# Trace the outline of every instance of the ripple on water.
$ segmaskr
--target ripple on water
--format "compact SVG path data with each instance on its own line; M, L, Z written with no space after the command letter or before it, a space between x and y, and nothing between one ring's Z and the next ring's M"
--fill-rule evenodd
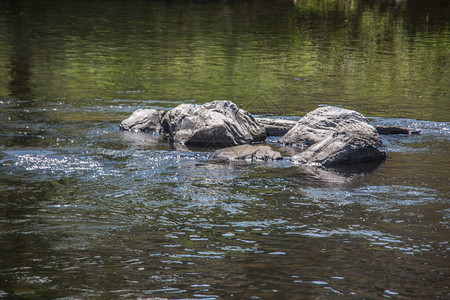
M110 169L106 168L103 164L88 156L78 156L73 154L69 155L48 151L5 151L6 155L1 161L2 164L10 164L12 174L18 174L23 173L27 175L27 176L31 174L42 179L75 175L84 174L89 173L91 178L102 176L115 175L120 174L119 170Z
M369 185L355 188L351 190L316 188L313 187L300 189L309 198L316 202L316 205L325 208L328 204L346 205L350 205L355 203L369 206L371 210L386 210L391 209L395 206L408 206L426 203L428 202L437 201L438 198L435 189L414 186L392 185Z
M420 134L406 135L382 135L382 137L384 148L388 153L392 152L411 153L425 153L436 150L436 148L431 146L433 144L442 142L447 143L450 135L450 123L446 122L441 122L423 121L407 119L391 119L375 118L374 125L393 126L398 126L420 131Z
M426 135L436 135L440 136L444 135L449 136L450 134L450 122L439 122L419 120L412 119L392 118L380 118L374 117L369 119L373 121L370 123L374 125L389 126L397 126L417 130Z
M372 249L378 249L382 248L392 250L397 250L403 252L404 254L411 255L418 253L431 251L432 246L425 243L420 243L416 240L411 239L390 234L375 230L361 229L359 225L350 225L349 228L341 228L332 230L328 230L320 228L310 227L303 231L297 231L285 232L289 235L301 235L314 238L348 237L353 239L356 238L362 238L368 240Z

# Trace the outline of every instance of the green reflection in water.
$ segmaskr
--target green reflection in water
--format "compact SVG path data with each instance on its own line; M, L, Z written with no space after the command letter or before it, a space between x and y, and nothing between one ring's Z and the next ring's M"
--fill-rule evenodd
M38 99L36 106L47 106L45 99L53 99L79 107L99 105L100 98L104 106L114 99L194 100L199 103L219 99L227 99L244 104L244 108L254 113L282 115L302 115L321 104L341 105L371 116L400 117L444 121L448 120L450 75L449 61L450 25L444 14L449 5L424 4L414 1L326 1L306 0L295 3L291 1L208 2L200 3L188 1L156 2L133 1L89 2L66 1L62 4L46 0L39 8L25 3L7 2L1 15L0 43L4 46L0 52L0 96L7 98Z

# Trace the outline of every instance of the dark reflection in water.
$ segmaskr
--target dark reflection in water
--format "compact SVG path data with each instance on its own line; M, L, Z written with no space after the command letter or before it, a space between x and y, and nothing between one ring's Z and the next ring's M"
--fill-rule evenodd
M2 82L26 81L31 94L43 101L52 99L78 107L95 107L99 100L137 100L140 106L145 105L142 100L178 101L194 99L197 103L226 98L242 103L247 110L257 113L283 115L302 115L321 104L343 105L371 116L415 118L447 122L450 79L448 64L448 4L444 1L405 1L398 3L391 1L300 1L296 6L290 1L211 1L200 3L188 1L133 1L89 2L65 1L61 3L48 0L33 6L25 1L4 1L2 19L7 29L0 37L2 44L7 45L0 52ZM0 94L10 98L20 94L26 95L26 87L21 91L0 85ZM34 75L14 78L13 66ZM122 117L132 110L126 103L118 101L115 105L124 105Z
M31 75L31 58L32 56L30 36L30 28L26 25L26 20L22 15L20 8L17 2L14 3L11 8L11 13L7 16L13 20L6 22L10 27L7 31L11 31L11 44L12 48L10 61L11 77L8 87L11 97L21 99L32 99L32 90L30 85Z
M448 298L449 203L449 25L447 1L314 1L148 1L45 1L0 1L0 181L0 298L15 299L146 299L150 298L193 299L235 298L240 299L411 298ZM288 157L278 162L251 163L214 161L206 149L177 149L156 136L119 132L118 123L136 109L144 107L166 110L183 103L201 103L216 99L234 100L252 113L287 118L300 116L319 105L329 104L362 111L375 124L409 127L423 131L420 135L383 136L383 142L389 158L382 163L345 166L329 169L293 165ZM266 142L277 147L275 138Z
M327 168L310 166L299 166L296 170L296 176L306 176L310 180L326 183L333 184L343 185L347 182L353 181L354 177L360 175L371 172L377 169L384 161L374 161L370 162L351 164L345 164L336 166L331 168Z

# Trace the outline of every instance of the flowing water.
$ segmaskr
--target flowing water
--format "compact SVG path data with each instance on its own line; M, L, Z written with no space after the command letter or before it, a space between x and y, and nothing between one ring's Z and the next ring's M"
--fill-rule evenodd
M397 0L203 1L4 1L0 5L0 298L15 299L220 299L439 298L449 298L450 187L450 11L448 1ZM255 115L296 119L321 105L337 105L363 113L374 124L398 125L421 130L421 135L382 136L388 159L379 165L326 169L293 165L287 156L282 162L254 163L227 163L211 160L209 151L188 151L172 147L155 135L120 132L118 124L138 108L170 109L182 103L202 103L218 99L235 101ZM277 147L275 136L266 142Z

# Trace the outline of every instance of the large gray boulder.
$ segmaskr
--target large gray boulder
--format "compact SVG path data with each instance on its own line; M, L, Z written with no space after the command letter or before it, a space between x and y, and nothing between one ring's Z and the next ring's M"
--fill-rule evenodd
M375 128L371 125L363 115L355 111L336 107L328 106L319 108L307 114L286 134L278 141L284 145L299 149L304 151L292 157L293 162L298 163L314 165L330 166L345 163L385 159L386 155L385 152L378 150L382 145L381 139Z
M134 111L130 117L122 121L120 125L120 129L127 131L140 132L138 131L147 132L154 132L158 133L161 129L160 123L164 112L153 109L138 109Z
M283 159L280 153L276 151L272 150L271 146L259 145L240 145L238 146L230 147L217 150L214 153L214 157L219 159L234 160L260 161L270 161Z
M231 101L218 101L202 104L204 105L182 104L168 112L163 118L161 122L164 134L174 142L187 146L227 147L257 142L265 140L266 136L266 132L264 127L256 121L252 115L246 111L239 108Z

